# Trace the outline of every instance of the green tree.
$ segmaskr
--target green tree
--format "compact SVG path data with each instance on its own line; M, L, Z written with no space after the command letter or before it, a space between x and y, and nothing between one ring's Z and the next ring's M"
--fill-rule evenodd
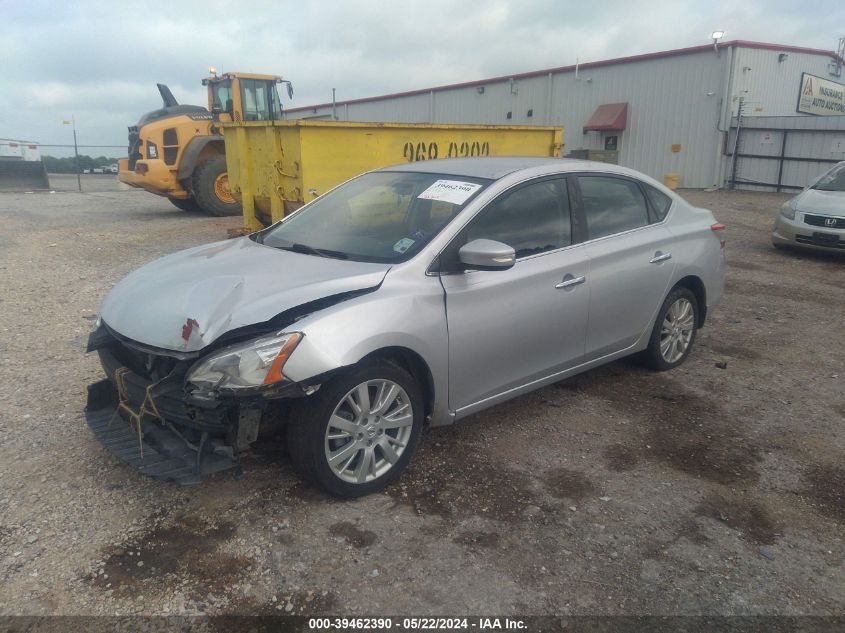
M71 174L77 172L77 165L74 157L59 158L47 155L44 155L42 160L48 173L67 173ZM93 158L87 155L79 155L79 170L82 172L96 168L100 168L118 162L118 158L112 158L104 156Z

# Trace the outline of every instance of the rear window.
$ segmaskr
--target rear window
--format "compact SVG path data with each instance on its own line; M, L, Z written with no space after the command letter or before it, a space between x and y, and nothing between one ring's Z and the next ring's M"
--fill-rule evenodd
M667 195L648 185L644 184L643 185L650 203L651 203L654 214L654 222L660 222L665 219L672 204L672 199Z

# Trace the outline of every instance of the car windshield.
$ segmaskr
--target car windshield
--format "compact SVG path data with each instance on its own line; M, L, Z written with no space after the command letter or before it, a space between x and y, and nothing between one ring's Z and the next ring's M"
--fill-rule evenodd
M354 179L318 198L294 215L257 236L257 241L272 247L319 256L370 262L398 262L407 260L418 252L454 218L462 208L491 181L485 179L437 174L402 172L373 172Z
M839 164L821 177L811 188L816 190L831 191L845 192L845 164Z

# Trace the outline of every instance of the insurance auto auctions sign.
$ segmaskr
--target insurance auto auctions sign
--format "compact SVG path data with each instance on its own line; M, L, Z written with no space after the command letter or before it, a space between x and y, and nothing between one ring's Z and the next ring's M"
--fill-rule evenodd
M801 86L797 107L798 112L815 115L845 115L845 85L821 78L807 73L802 73Z

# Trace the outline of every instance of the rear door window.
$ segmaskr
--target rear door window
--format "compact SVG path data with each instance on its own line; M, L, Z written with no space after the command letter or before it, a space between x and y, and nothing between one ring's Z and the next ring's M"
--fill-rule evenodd
M579 176L578 180L587 228L588 239L595 239L649 225L648 208L645 199L639 187L634 181L608 176Z

